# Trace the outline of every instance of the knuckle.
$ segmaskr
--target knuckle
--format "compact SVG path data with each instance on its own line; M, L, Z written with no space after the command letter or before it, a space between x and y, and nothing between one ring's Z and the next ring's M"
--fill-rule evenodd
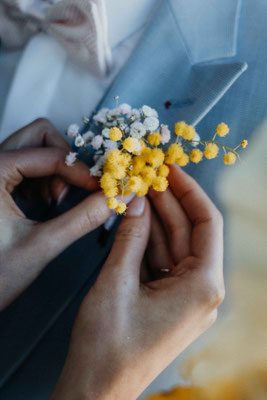
M46 118L44 117L40 117L33 121L34 124L42 126L50 126L48 127L52 126L51 122Z
M91 230L94 229L100 225L103 221L104 214L103 211L98 208L94 208L92 211L92 208L88 209L87 207L86 214L85 223L87 227L89 226Z
M143 238L145 234L145 227L140 225L131 225L127 226L120 226L118 230L117 237L118 240L123 240L121 241L130 240L133 238L138 239L143 239Z
M222 287L212 284L214 285L210 285L206 286L204 293L202 297L205 306L206 306L210 309L214 309L218 307L223 301L225 296L225 291L224 287Z
M209 313L206 319L205 324L205 329L209 329L216 321L218 316L218 311L219 310L215 309L210 313Z

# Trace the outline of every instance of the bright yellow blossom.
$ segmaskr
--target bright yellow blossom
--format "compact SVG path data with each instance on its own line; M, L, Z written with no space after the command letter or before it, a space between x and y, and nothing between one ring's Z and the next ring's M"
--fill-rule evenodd
M161 140L161 134L159 132L155 132L151 134L148 137L148 141L151 146L158 146L160 144Z
M216 133L221 137L222 137L226 136L229 132L229 128L227 124L223 123L222 123L217 126Z
M179 121L181 122L177 122L175 125L175 134L178 136L182 136L185 128L186 128L187 124L183 121Z
M139 197L145 196L148 193L149 187L145 181L144 182L143 180L142 185L139 191L136 192L136 195Z
M157 168L163 164L165 156L163 151L159 148L153 148L148 156L148 162L153 166L151 167Z
M126 168L129 167L130 163L131 163L132 159L131 155L127 153L121 153L121 156L119 161L119 165L120 165Z
M120 150L116 149L111 149L113 150L110 150L107 156L106 163L113 164L115 165L118 164L121 158L121 154L122 154Z
M144 141L142 139L138 139L138 141L140 145L140 150L138 151L134 151L133 154L136 155L140 155L146 146Z
M122 136L122 132L119 128L115 127L111 128L109 132L109 136L110 140L114 141L118 141L121 140Z
M152 186L155 191L159 191L162 192L166 190L168 186L168 180L164 177L158 176L156 177L155 177L152 183Z
M138 175L142 170L145 166L145 161L143 157L141 156L136 156L133 160L133 164L132 172L131 170L132 175Z
M183 150L181 146L177 144L172 144L168 149L165 154L166 155L165 162L168 164L173 164L176 160L182 156L183 152Z
M111 165L107 164L104 167L104 171L105 173L109 173L112 177L119 180L124 178L125 177L127 172L125 167L124 166L119 164L115 165Z
M229 152L225 154L224 157L224 164L229 165L234 164L236 160L236 156L233 152Z
M125 203L121 202L119 202L119 203L116 208L117 209L115 209L118 214L122 214L126 211L127 207Z
M136 139L132 137L129 137L125 139L123 143L123 148L129 152L131 152L135 151L136 145Z
M116 197L114 196L118 195L118 187L116 186L109 186L111 187L107 187L103 188L103 191L106 197Z
M107 202L107 207L110 209L116 209L117 205L118 207L118 202L116 198L112 197L108 199Z
M141 177L137 176L131 176L128 181L128 185L129 189L133 192L138 192L142 187L143 181Z
M150 186L153 180L156 176L156 172L155 169L149 166L146 166L142 169L141 174L142 176L144 181Z
M189 156L185 153L184 152L180 158L176 160L176 163L180 166L186 166L189 162Z
M201 150L197 149L193 149L191 152L190 156L190 160L195 163L199 163L202 160L203 156L203 152Z
M106 186L107 187L115 186L117 182L116 181L113 176L109 173L104 173L101 178L100 181L100 185L103 190Z
M219 149L217 145L213 143L208 143L205 148L204 153L204 154L207 159L212 159L216 157L219 151Z
M182 134L183 138L187 140L191 140L194 139L196 133L195 128L191 125L187 125L184 129L183 133Z
M164 164L163 165L159 167L158 172L158 176L165 177L167 177L169 174L170 170L168 166Z
M242 148L246 148L248 144L248 141L246 140L242 140L241 144Z

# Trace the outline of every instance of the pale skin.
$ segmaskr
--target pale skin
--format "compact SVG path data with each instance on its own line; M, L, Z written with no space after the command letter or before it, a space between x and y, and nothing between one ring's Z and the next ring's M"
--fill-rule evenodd
M105 400L135 400L156 376L215 321L218 307L224 296L223 267L223 225L221 215L209 198L195 181L178 167L172 167L169 179L170 188L164 193L150 192L149 199L137 198L131 201L126 215L119 226L111 252L95 284L83 301L75 321L68 355L62 373L50 400L94 399ZM70 168L64 166L63 145L49 144L49 151L43 148L1 153L0 163L2 174L0 187L1 193L0 216L2 220L0 237L7 237L11 239L1 241L0 278L1 307L3 308L16 298L35 278L50 260L75 240L104 222L110 214L101 193L96 192L66 214L42 224L27 220L14 203L10 195L16 185L26 176L57 176L56 186L60 192L65 184L75 184L89 190L96 190L96 183L89 175L88 170L81 162ZM50 252L34 256L34 247L52 248ZM97 207L96 216L90 217L90 212ZM33 147L41 146L42 142L33 143ZM56 199L59 195L53 188L53 195ZM12 143L3 149L11 150ZM52 166L48 168L47 156ZM20 278L25 275L23 285ZM24 146L30 146L31 139ZM41 154L45 154L45 163ZM16 135L23 137L23 132Z

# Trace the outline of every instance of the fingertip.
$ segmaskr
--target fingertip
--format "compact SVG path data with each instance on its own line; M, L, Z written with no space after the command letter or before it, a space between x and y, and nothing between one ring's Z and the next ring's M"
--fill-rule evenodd
M135 197L130 203L127 210L127 217L140 217L143 215L146 203L145 197Z

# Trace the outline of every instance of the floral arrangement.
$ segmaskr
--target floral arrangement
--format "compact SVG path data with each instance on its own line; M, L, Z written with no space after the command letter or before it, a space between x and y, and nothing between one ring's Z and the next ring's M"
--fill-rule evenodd
M146 105L139 109L133 108L127 104L119 104L117 95L115 109L103 108L89 118L84 117L82 129L76 124L70 125L66 133L74 142L75 147L82 148L88 156L93 156L94 164L90 169L91 175L99 177L101 187L107 199L107 205L110 209L114 209L118 214L123 214L127 207L123 200L125 196L134 193L138 196L143 196L147 194L150 187L157 191L165 191L168 186L169 165L175 163L182 167L187 165L190 161L196 164L205 158L210 160L218 156L220 146L224 153L224 163L228 165L234 164L239 156L237 152L238 148L247 146L247 140L243 140L238 146L233 149L228 147L216 140L217 136L222 138L229 133L229 127L224 123L219 124L212 139L208 140L201 140L194 127L182 121L176 123L174 129L176 140L164 150L162 145L167 145L171 139L171 132L168 126L160 123L157 111ZM66 164L71 167L77 158L78 152L70 152L66 158Z

